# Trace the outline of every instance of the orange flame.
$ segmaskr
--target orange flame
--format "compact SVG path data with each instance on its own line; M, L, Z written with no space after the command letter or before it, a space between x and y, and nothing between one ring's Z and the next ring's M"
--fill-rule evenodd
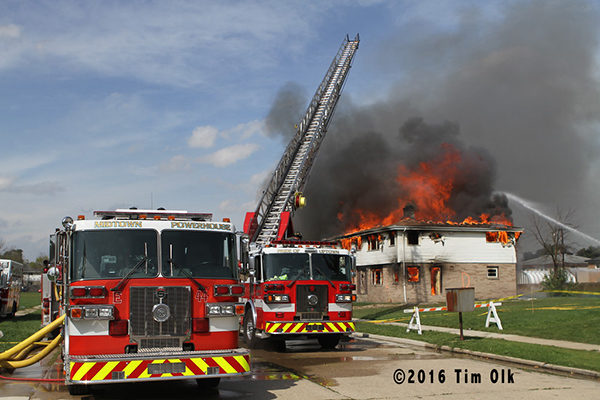
M478 218L469 216L460 222L454 220L456 213L448 204L451 197L454 184L460 172L458 166L461 160L461 153L452 144L442 144L442 155L429 162L421 162L415 170L410 170L404 165L399 166L396 181L404 195L397 199L397 207L385 216L381 216L376 212L370 210L358 209L352 210L352 217L356 221L345 233L351 233L369 229L379 226L394 225L405 218L404 209L409 203L415 207L415 220L432 223L444 223L454 225L466 225L499 224L512 226L512 222L503 215L490 215L483 213ZM345 216L343 212L337 214L338 220L343 221Z

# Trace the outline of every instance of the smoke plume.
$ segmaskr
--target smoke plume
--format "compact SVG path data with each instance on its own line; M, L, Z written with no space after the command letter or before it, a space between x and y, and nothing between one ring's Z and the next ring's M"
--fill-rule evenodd
M368 210L382 217L398 207L398 198L406 194L406 182L399 179L399 170L406 175L424 169L424 162L441 173L456 172L447 205L455 212L454 219L486 213L511 217L507 199L495 190L509 191L550 206L567 205L581 211L581 217L599 206L600 187L592 175L598 152L596 129L600 115L596 57L598 8L587 2L530 1L501 3L493 16L478 8L464 9L456 25L443 31L424 21L409 21L368 59L375 61L364 70L387 75L397 70L400 76L385 99L369 105L357 105L344 93L305 188L308 206L295 214L296 228L310 239L340 234L357 222L356 209ZM460 155L446 168L440 168L444 155ZM352 70L349 79L362 79ZM595 225L587 231L599 231L600 226ZM365 52L366 42L356 55Z

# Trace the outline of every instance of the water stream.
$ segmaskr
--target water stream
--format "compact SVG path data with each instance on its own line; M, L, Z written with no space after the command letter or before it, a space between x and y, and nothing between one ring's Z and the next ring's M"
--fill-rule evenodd
M560 227L572 232L577 235L582 237L596 244L600 245L600 240L597 239L591 236L572 227L567 225L544 213L532 205L532 203L514 194L507 192L499 192L507 196L508 199L515 202L519 204L530 211L543 218Z

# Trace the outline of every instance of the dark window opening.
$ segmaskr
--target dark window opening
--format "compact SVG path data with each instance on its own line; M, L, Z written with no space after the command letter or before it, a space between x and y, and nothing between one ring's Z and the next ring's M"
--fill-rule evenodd
M407 231L407 243L410 245L418 245L419 243L419 238L420 232L418 231Z

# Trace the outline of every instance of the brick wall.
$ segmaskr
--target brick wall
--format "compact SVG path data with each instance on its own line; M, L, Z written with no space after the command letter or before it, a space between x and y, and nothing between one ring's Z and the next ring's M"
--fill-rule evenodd
M494 299L516 295L516 264L440 264L420 264L419 282L406 282L407 302L411 304L445 302L445 288L470 286L475 288L475 298L479 300ZM393 303L404 303L404 292L401 266L394 263L380 266L366 267L367 275L367 293L358 296L358 301L364 302ZM431 294L431 278L430 267L435 266L442 266L442 281L440 293L435 295ZM372 270L379 267L382 271L382 281L380 285L375 285L372 278ZM498 267L498 279L493 279L488 278L488 266ZM399 271L400 280L397 284L395 281L395 270Z

